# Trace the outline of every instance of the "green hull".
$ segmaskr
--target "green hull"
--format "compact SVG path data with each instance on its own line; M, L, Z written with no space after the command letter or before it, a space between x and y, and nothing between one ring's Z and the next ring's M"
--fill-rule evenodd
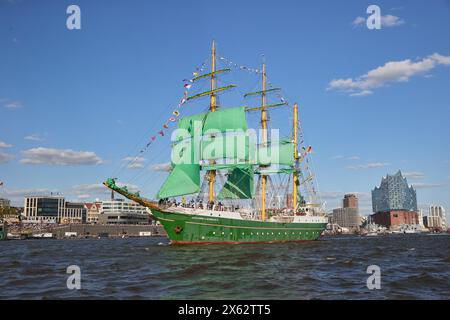
M153 216L163 225L172 244L230 244L253 243L295 242L316 240L321 234L326 227L326 223L284 223L243 220L178 213L164 212L159 210L151 209Z
M0 241L2 240L6 240L6 236L7 236L6 232L2 230L0 230Z

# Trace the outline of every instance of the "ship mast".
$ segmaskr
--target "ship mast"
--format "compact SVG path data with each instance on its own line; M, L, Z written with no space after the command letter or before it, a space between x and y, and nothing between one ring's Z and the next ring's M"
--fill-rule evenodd
M215 54L216 56L215 47L215 41L213 40L211 52L211 83L210 106L210 112L215 112L216 108L216 100L215 91L216 85L215 76L214 74L216 70L216 64L215 66L216 59ZM214 193L214 186L216 175L216 171L214 170L210 170L209 173L209 203L211 204L213 203L215 194Z
M294 211L294 214L297 208L298 198L297 200L298 188L298 172L297 172L299 156L298 157L297 142L297 132L298 126L297 128L298 118L298 104L294 102L293 111L293 137L294 153L295 169L293 175L293 188L292 203Z
M264 147L267 143L267 113L265 109L266 101L266 67L265 62L263 62L262 69L262 83L261 106L261 115L262 137L262 143ZM265 222L266 216L265 208L266 200L266 195L267 175L262 174L261 179L261 220Z

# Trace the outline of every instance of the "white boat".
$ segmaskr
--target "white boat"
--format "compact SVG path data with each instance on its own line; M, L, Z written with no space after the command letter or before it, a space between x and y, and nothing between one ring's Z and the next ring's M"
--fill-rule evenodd
M51 233L36 233L38 234L34 234L30 237L33 238L45 238L50 239L48 238L53 238L53 234Z

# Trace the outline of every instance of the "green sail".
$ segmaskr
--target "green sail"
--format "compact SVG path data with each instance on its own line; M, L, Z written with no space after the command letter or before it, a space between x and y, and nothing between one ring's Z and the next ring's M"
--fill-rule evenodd
M182 141L177 142L172 145L171 158L172 167L182 164L199 164L199 141L193 138L189 138Z
M193 114L195 115L185 117L180 119L178 125L180 130L181 129L186 129L192 137L194 134L194 126L195 122L199 122L199 126L196 128L200 131L199 132L195 132L195 134L201 134L201 130L203 126L203 123L207 114L208 113L202 113L198 114Z
M235 108L228 108L208 113L204 123L203 134L207 134L209 130L212 131L225 132L228 130L240 130L247 131L247 123L245 115L245 107L237 107Z
M254 186L253 179L253 166L249 165L234 168L230 173L228 177L227 181L224 186L221 190L218 195L218 199L252 199Z
M238 107L234 108L228 108L212 112L196 114L179 119L179 129L187 130L188 134L192 136L197 135L202 135L218 133L224 133L228 131L241 130L244 132L247 130L247 123L245 115L245 107ZM180 133L177 138L187 138L185 137L181 137ZM195 126L196 122L198 126Z
M215 137L208 136L204 136L201 142L201 149L202 153L201 158L203 160L234 159L234 163L251 163L254 157L254 149L255 143L253 142L255 138L244 133L242 134L219 135Z
M268 146L259 146L258 151L258 164L266 166L273 164L287 165L292 166L294 163L294 146L292 141L288 140L282 140L277 143L273 143ZM277 158L276 153L279 153Z
M200 166L197 164L181 164L175 166L165 182L160 189L156 197L159 199L174 197L199 192L200 188Z

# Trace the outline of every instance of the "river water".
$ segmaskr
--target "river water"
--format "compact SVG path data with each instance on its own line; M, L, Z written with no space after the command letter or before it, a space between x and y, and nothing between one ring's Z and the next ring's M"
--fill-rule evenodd
M450 299L450 235L418 235L412 234L371 237L352 236L324 237L317 241L297 244L246 245L169 246L166 238L89 239L77 240L21 240L0 242L0 299L224 299ZM81 290L67 290L66 282L69 275L65 271L70 264L80 266ZM377 265L380 269L380 289L369 290L366 285L368 265Z

